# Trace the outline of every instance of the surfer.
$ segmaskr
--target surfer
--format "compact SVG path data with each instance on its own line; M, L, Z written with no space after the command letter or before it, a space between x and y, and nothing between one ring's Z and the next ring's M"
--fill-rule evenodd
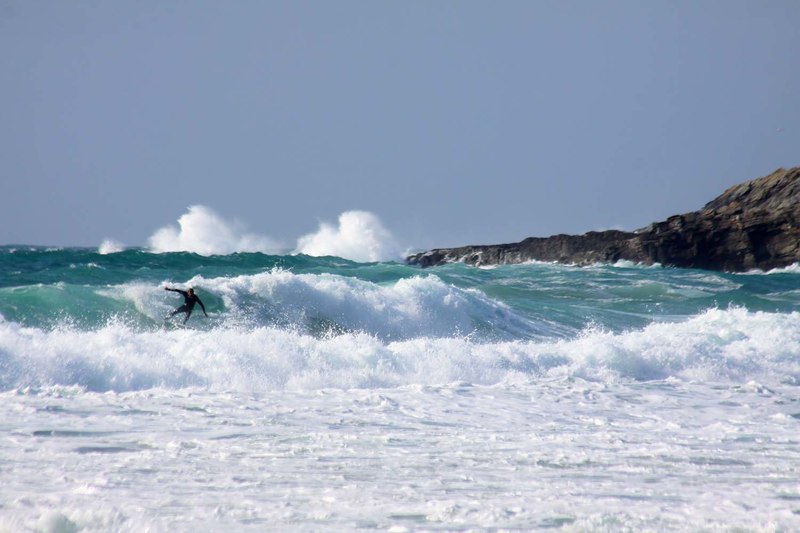
M197 295L194 293L193 288L190 288L186 291L165 287L164 288L166 291L177 292L181 294L184 298L184 304L179 307L168 316L164 320L171 318L180 313L186 313L186 316L183 321L183 325L187 322L192 313L195 304L199 304L202 309L205 316L208 317L204 305Z

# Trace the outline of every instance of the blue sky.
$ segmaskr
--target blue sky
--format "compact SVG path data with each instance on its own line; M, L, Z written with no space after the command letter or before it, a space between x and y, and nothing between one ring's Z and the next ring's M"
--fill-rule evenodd
M695 210L733 184L800 163L800 63L796 38L800 20L800 1L534 1L175 1L0 1L0 244L96 245L107 238L142 246L157 229L173 223L193 205L203 205L259 235L288 244L349 210L374 212L399 242L414 248L508 242L536 236L611 228L634 229L676 213Z

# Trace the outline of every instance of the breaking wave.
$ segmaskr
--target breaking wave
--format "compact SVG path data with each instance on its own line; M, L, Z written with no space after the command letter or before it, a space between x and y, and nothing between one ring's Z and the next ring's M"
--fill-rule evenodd
M147 240L151 251L158 253L173 252L190 252L205 256L230 254L238 252L258 252L269 253L278 250L278 244L267 237L246 232L242 223L226 220L208 207L200 205L189 206L188 211L178 219L178 227L172 226L161 227Z
M189 206L186 213L178 218L177 226L171 225L160 228L148 238L149 250L156 253L179 252L188 252L206 256L259 252L269 254L277 253L283 248L279 242L269 237L248 232L242 222L227 220L210 208L202 205ZM375 214L365 211L348 211L340 214L337 226L322 222L317 231L300 237L293 253L314 256L335 256L354 261L367 262L390 261L400 259L404 253L390 232ZM97 250L102 254L122 251L122 245L112 239L106 239Z
M744 383L752 381L800 384L800 313L776 314L733 309L709 311L679 323L654 324L637 331L613 333L588 329L573 339L485 342L465 336L437 337L430 335L393 340L362 332L320 335L270 326L252 328L222 327L208 331L176 330L137 331L124 324L111 323L96 330L82 331L65 327L48 331L0 322L0 390L75 385L93 391L126 391L153 388L203 387L218 390L256 391L337 388L381 388L461 382L486 385L563 377L601 381L621 379L648 380L676 379Z
M340 215L337 227L323 222L316 233L305 235L298 240L295 252L315 256L337 256L356 261L367 262L389 261L400 259L403 251L397 243L392 235L374 214L364 211L348 211Z

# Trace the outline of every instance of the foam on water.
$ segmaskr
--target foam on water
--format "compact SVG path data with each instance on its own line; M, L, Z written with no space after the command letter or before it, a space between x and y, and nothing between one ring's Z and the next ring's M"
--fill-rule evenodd
M349 333L319 337L287 329L264 327L249 329L223 327L208 331L177 330L136 331L123 324L110 324L92 332L66 328L49 331L0 322L0 390L55 385L76 385L92 391L125 391L161 387L173 388L204 387L214 390L253 391L400 387L414 384L437 385L456 381L487 385L570 375L597 381L674 379L744 383L751 381L800 383L800 314L773 314L736 309L712 310L681 323L654 324L641 330L617 334L590 330L573 340L482 342L467 338L422 336L400 341L383 340L366 333Z
M782 274L800 274L800 263L795 263L786 267L772 269L765 272L762 270L758 270L758 269L747 272L747 274L756 275L767 274L765 275Z
M198 389L96 394L66 388L0 393L0 421L8 421L0 447L6 473L0 531L375 531L531 530L561 528L568 531L795 531L799 524L796 470L800 457L787 389L772 391L757 385L712 388L690 383L599 383L576 379L544 380L533 385L481 387L458 382L444 386L413 386L390 390L326 390L256 394L220 393Z
M576 268L547 265L502 266L487 270L455 265L424 271L394 263L358 264L339 259L251 254L205 257L184 253L153 255L138 249L103 256L92 250L21 249L0 258L0 410L0 531L417 531L459 531L559 529L581 531L794 531L800 529L800 443L796 437L800 418L800 300L795 273L746 275L625 266ZM186 330L163 323L163 317L183 300L162 290L164 284L196 287L211 317L196 310Z

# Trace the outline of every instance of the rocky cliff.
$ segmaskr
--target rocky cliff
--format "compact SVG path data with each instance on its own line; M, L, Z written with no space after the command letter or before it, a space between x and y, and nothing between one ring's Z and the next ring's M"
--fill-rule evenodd
M635 232L614 231L591 232L581 235L559 235L543 238L529 238L517 243L436 249L407 257L407 263L427 267L458 261L474 265L511 264L534 260L582 265L627 260L647 264L658 263L671 266L729 271L764 270L787 266L800 261L800 166L788 170L780 169L767 176L732 187L698 211L674 216Z

